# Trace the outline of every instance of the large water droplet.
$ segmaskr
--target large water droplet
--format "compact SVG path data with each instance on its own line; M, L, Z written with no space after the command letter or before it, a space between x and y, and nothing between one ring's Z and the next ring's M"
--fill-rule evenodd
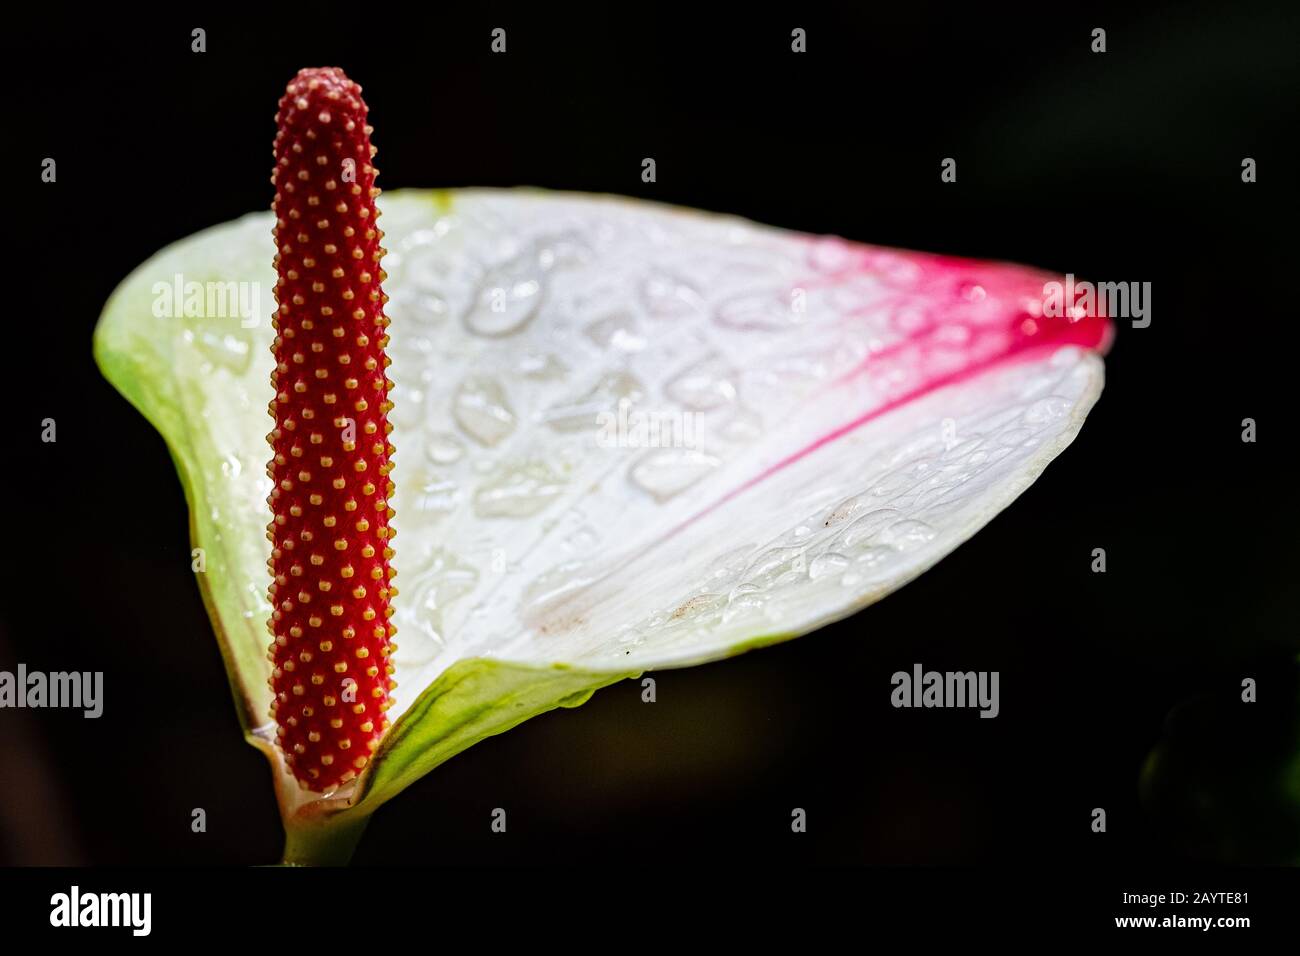
M835 538L832 545L834 549L852 553L860 551L870 543L888 527L901 517L901 513L893 509L879 509L857 517Z
M881 535L881 540L900 551L906 551L913 550L933 540L936 535L935 529L924 522L917 520L903 520L890 525Z
M741 445L753 442L761 438L764 430L762 417L756 412L751 409L743 407L737 407L731 415L722 425L717 432L725 442Z
M441 466L453 464L461 458L464 452L464 445L455 435L445 432L432 432L426 438L425 455L430 463Z
M458 389L453 400L453 414L456 421L467 434L485 446L495 446L515 429L516 417L508 403L503 389L495 380L478 375L465 380Z
M708 574L706 579L711 587L718 588L727 585L734 585L749 562L754 550L754 544L745 544L731 549L716 559L713 566L713 570Z
M831 552L818 555L810 562L808 570L810 579L815 580L843 570L850 564L849 559L841 554Z
M585 431L595 432L598 426L598 416L602 413L616 411L621 400L636 403L643 396L643 388L635 377L623 372L611 372L602 376L594 386L584 394L558 402L550 407L543 415L543 419L553 430L569 433Z
M523 591L521 605L521 617L531 618L595 581L596 573L581 561L575 560L558 564L537 577Z
M714 313L718 324L734 329L773 332L790 331L803 324L808 314L795 307L797 300L785 292L772 291L764 293L747 293L738 295L721 302Z
M487 271L480 283L473 302L465 317L466 328L477 334L492 337L511 335L521 330L536 314L543 298L545 287L544 273L534 249L530 247L508 261Z
M450 311L450 306L447 300L438 294L429 292L421 293L412 289L406 289L399 285L394 287L394 292L385 307L386 314L395 322L401 325L432 325L445 319Z
M733 370L720 356L710 355L679 372L668 381L665 387L668 396L689 409L702 412L712 410L734 402L737 396L737 388L732 378Z
M720 459L697 450L668 449L649 453L641 458L631 469L630 476L633 483L659 500L663 502L699 481L720 465Z
M440 516L452 512L457 506L460 499L459 485L453 479L442 477L428 477L420 476L415 484L418 489L416 500L416 511L429 515Z
M395 318L413 318L428 321L464 311L474 293L454 239L449 239L450 223L443 219L432 228L416 230L395 243L384 263L386 269L393 278L389 285L393 291L393 298L389 304Z
M475 512L482 517L526 517L540 512L563 493L565 478L542 462L535 461L508 467L479 487L474 497Z
M727 607L722 616L722 622L725 624L761 613L764 609L768 600L766 592L750 585L740 585L732 590L728 595Z
M768 549L755 558L743 575L746 584L752 587L763 589L771 588L779 583L783 584L794 578L800 578L807 572L808 562L805 549L801 547L778 547Z
M402 631L407 636L399 641L398 659L406 666L417 666L433 660L446 644L443 628L444 613L449 605L471 593L478 583L478 571L445 550L435 549L421 558L414 568L406 568L404 577L407 581L402 590L407 625Z

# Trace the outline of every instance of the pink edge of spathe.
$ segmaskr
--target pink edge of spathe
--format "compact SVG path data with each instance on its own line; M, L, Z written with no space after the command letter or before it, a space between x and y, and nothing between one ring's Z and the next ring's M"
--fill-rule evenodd
M1087 313L1074 303L1062 303L1061 316L1046 315L1047 284L1061 278L1048 272L1009 263L903 251L854 243L833 236L809 239L809 263L817 272L794 288L835 286L865 275L896 290L904 309L918 296L926 301L923 316L910 319L898 339L880 347L829 386L842 389L869 373L882 378L894 373L907 383L874 406L771 465L733 489L681 524L688 525L787 467L892 411L938 390L967 381L999 365L1030 360L1065 346L1075 346L1104 355L1114 342L1115 330L1110 318L1100 312ZM957 366L943 369L933 358L942 350L952 359L955 345L964 346L965 352ZM863 310L877 309L875 302Z

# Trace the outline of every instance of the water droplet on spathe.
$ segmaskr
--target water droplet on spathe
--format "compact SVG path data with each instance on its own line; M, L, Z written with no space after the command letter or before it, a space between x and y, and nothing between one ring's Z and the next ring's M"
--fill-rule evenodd
M543 270L535 252L531 247L507 262L488 270L481 281L474 299L465 317L466 327L475 334L491 337L507 336L518 332L531 321L539 309L545 290Z
M453 414L456 421L467 434L485 446L494 446L514 431L516 418L509 405L503 389L495 380L483 377L471 377L461 384L453 400Z
M716 321L722 326L733 329L772 332L790 331L803 324L808 314L793 307L791 296L785 292L773 291L765 293L747 293L735 296L719 304L715 312Z
M596 432L599 424L598 418L601 414L617 411L620 401L634 403L640 400L644 390L636 378L626 372L611 372L601 377L593 387L581 395L563 400L551 406L543 415L543 420L554 430L568 433L584 431Z
M661 501L668 499L701 480L720 465L720 459L703 452L689 449L666 449L652 452L644 456L633 465L629 476L634 485Z
M815 580L842 570L850 564L849 559L841 554L831 552L818 555L809 563L808 574L810 579Z
M430 463L442 466L453 464L461 458L464 452L464 445L456 436L445 432L432 432L426 438L425 455Z
M881 535L882 541L901 551L911 550L921 546L934 539L936 532L934 528L922 521L909 519L892 524Z
M712 410L734 402L737 396L737 389L732 377L733 371L719 356L711 355L679 372L667 382L665 389L669 397L689 409L702 412Z
M544 463L535 461L508 467L477 489L474 498L475 513L482 517L504 517L517 518L530 516L538 513L558 498L564 490L565 478Z

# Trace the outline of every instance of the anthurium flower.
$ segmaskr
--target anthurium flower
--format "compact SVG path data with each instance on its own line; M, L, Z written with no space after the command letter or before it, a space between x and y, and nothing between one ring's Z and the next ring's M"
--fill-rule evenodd
M427 772L479 740L648 670L703 663L804 634L863 609L931 567L1009 505L1074 438L1101 390L1109 322L1075 309L1044 313L1045 274L1023 267L905 252L761 226L741 219L614 197L525 190L396 191L374 197L363 103L337 103L324 125L313 92L302 108L289 90L294 134L277 142L277 208L208 229L164 249L132 273L111 296L94 335L103 374L159 429L173 454L191 509L193 542L207 557L198 581L226 663L246 737L270 758L287 833L286 862L344 862L373 811ZM308 473L290 492L311 517L312 544L274 554L294 505L273 490ZM302 591L321 612L318 626L273 617L277 603ZM331 72L324 91L352 95L350 80ZM360 412L352 395L369 381L371 404ZM337 495L327 474L352 469ZM361 532L349 498L369 507ZM387 557L379 527L400 535Z

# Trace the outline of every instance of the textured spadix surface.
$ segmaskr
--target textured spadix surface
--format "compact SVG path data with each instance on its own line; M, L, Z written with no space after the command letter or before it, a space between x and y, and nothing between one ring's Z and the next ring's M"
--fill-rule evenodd
M730 218L611 198L523 191L393 192L381 198L389 279L397 526L397 720L370 769L347 797L374 806L472 742L555 706L580 703L597 687L647 669L705 661L812 630L881 598L934 564L1022 492L1072 439L1102 387L1102 360L1064 336L1038 336L1032 309L1045 277L1017 267L955 261L794 234ZM195 546L206 548L207 571L199 576L250 734L267 713L266 474L273 271L270 214L255 214L179 242L140 267L114 294L97 329L96 352L108 378L161 430L177 462L191 505ZM217 283L257 283L262 299L253 319L213 314L210 292ZM199 315L156 316L159 285L208 283Z

